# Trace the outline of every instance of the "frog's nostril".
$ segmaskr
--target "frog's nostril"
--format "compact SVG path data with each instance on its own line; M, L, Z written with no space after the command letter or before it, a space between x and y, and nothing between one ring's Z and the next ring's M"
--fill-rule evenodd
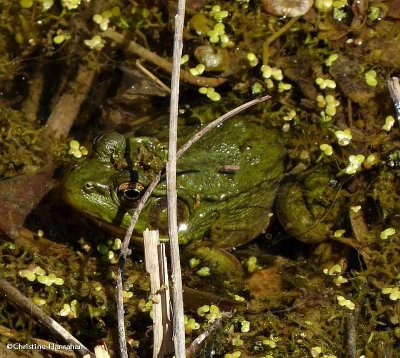
M84 185L84 189L88 191L93 189L93 184L90 182L86 182Z

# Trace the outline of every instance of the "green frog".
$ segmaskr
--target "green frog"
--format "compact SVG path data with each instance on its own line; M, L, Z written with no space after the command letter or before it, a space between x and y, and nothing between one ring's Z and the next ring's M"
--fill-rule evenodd
M270 222L271 210L278 187L283 175L285 150L276 132L261 125L255 116L237 116L209 132L179 158L177 168L178 226L179 244L199 247L204 245L215 248L228 249L241 245L253 239L266 230ZM63 195L67 203L109 231L123 233L128 226L138 201L154 177L165 165L167 153L167 145L154 137L136 136L126 137L117 133L109 133L101 136L95 140L90 155L78 163L66 176L63 187ZM160 240L167 240L167 215L166 182L164 177L154 191L145 206L136 225L133 237L134 241L141 242L143 231L147 228L160 230ZM185 142L193 133L183 136L181 141Z

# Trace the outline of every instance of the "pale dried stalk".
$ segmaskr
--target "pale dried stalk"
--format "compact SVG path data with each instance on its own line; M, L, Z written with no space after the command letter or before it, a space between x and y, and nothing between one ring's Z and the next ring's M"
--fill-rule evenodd
M143 233L145 261L146 270L150 276L151 298L153 302L153 338L154 336L153 345L153 358L157 358L160 357L160 352L163 340L162 312L160 291L161 283L160 285L159 263L158 254L159 236L159 232L156 230L151 230L146 229Z
M398 77L393 77L388 80L388 86L391 97L395 108L397 120L400 121L400 85Z
M159 260L161 291L160 290L161 300L161 306L163 311L162 322L163 327L164 331L163 347L163 352L169 353L173 352L172 333L171 310L171 305L172 305L170 297L169 282L167 259L165 251L165 244L163 243L158 246L158 256Z
M150 274L151 292L151 298L153 302L153 334L154 338L153 345L153 358L160 358L169 352L170 345L169 342L170 338L169 295L167 299L168 276L164 276L167 271L166 263L165 245L160 243L158 230L150 230L146 229L143 234L144 241L145 259L146 271Z
M178 235L177 216L176 168L177 154L177 129L178 117L179 95L180 61L182 55L183 41L183 32L185 9L185 0L178 0L177 12L175 16L175 26L173 56L173 62L171 78L171 93L170 108L169 131L167 174L166 172L167 184L168 226L169 239L170 243L170 250L172 277L173 327L173 335L175 354L177 358L186 358L185 345L184 312L183 307L182 281Z

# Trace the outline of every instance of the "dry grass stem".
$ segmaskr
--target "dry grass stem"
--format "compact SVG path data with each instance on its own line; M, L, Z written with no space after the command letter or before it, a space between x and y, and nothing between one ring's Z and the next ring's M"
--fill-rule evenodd
M180 72L180 60L182 55L183 41L183 33L185 9L185 0L178 0L177 10L176 10L172 69L171 80L171 95L170 106L169 129L168 158L166 171L167 187L168 230L170 245L171 272L172 290L173 314L173 335L175 354L176 358L185 358L185 338L184 315L183 305L182 282L178 234L177 213L176 171L177 153L177 132L178 120L179 98Z

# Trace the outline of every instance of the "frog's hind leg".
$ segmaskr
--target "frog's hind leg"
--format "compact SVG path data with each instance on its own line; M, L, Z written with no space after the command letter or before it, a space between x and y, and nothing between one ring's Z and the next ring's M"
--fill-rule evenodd
M198 242L191 245L184 251L192 257L200 258L203 265L210 268L212 274L229 281L241 280L244 275L244 271L242 265L238 259L232 254L219 247L216 246L209 242Z

